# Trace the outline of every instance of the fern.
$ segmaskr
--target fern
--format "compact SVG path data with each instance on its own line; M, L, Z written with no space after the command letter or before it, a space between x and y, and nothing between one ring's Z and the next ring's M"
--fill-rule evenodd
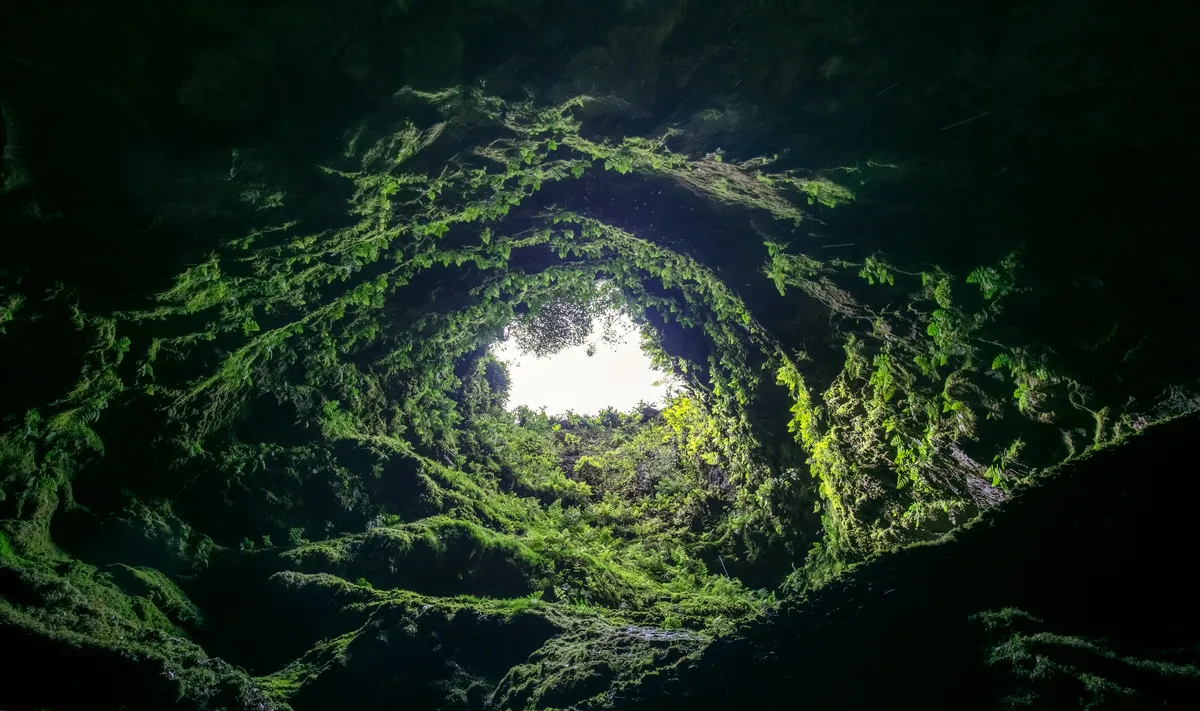
M869 380L870 384L875 388L876 398L884 402L890 401L896 390L892 373L890 357L886 352L876 355L873 362L875 369Z
M1010 254L999 262L999 268L991 266L981 266L972 271L965 281L979 286L986 300L1001 298L1013 292L1015 285L1014 273L1019 263L1015 254Z

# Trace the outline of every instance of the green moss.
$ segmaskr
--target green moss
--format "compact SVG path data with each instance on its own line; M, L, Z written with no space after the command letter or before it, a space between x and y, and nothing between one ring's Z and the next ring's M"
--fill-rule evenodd
M0 308L0 335L6 334L5 324L13 321L17 318L17 314L24 305L26 300L24 296L20 294L5 294L0 292ZM0 277L4 277L1 273Z
M121 564L113 566L116 571L124 573L123 577L131 594L144 595L146 600L177 624L193 628L204 627L204 621L200 611L172 580L157 570L144 567L134 567Z
M15 562L17 561L17 556L7 536L0 530L0 560L6 561L11 560Z
M595 623L553 638L531 656L527 662L514 667L504 678L491 696L490 703L496 708L523 711L530 709L567 709L586 705L589 701L606 698L612 691L626 685L636 684L643 675L671 664L700 648L706 639L692 633L631 625L618 626Z
M333 595L361 614L362 624L348 633L319 641L300 658L276 673L256 680L268 696L280 702L313 703L326 698L362 695L375 699L402 699L414 703L427 699L438 699L452 708L462 708L467 696L474 700L468 707L478 708L480 695L491 689L509 666L523 661L531 649L565 629L603 622L599 614L541 601L533 597L503 600L465 596L428 596L401 589L379 590L354 585L328 574L312 575L288 572L276 577L293 589L314 588L323 596ZM381 675L380 671L401 663L410 671L420 668L420 675ZM438 644L438 654L429 654L427 644ZM375 678L368 689L359 687L367 678ZM495 657L504 659L498 667Z
M1091 709L1127 708L1129 704L1168 703L1170 699L1185 698L1189 689L1200 688L1200 660L1194 651L1163 651L1139 650L1135 653L1124 653L1103 642L1045 631L1041 620L1020 610L1007 608L976 614L972 619L982 627L989 639L986 663L1003 677L1009 687L1001 701L1003 708L1047 707Z
M0 597L0 628L38 636L65 656L77 653L112 664L115 673L129 676L122 682L140 690L141 694L168 694L161 700L166 704L173 696L201 703L225 703L252 694L249 676L220 660L211 659L199 646L179 636L179 631L150 598L128 595L114 585L108 576L98 573L94 567L75 562L53 566L26 561L16 572L22 603ZM170 691L159 689L154 677L170 681ZM115 662L122 658L140 663L140 667L123 666Z
M491 591L500 596L518 596L549 585L542 579L548 577L548 561L512 535L498 533L469 522L439 515L411 524L375 528L364 534L299 546L284 553L285 559L303 570L329 570L349 579L364 578L377 588L413 587L446 592L456 589L485 593Z
M314 681L334 664L344 664L347 659L347 650L360 634L361 630L330 639L321 641L298 660L289 664L283 669L273 674L255 679L256 684L265 696L281 706L298 693L305 685Z

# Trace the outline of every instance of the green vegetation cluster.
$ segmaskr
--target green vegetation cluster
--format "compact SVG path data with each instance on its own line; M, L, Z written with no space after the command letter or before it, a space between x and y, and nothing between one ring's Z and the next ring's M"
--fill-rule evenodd
M839 210L895 167L883 164L815 172L778 167L779 157L734 160L715 150L695 155L671 150L678 132L607 139L583 127L594 98L580 97L552 106L502 100L475 88L397 93L394 114L371 117L346 132L343 150L305 174L278 173L270 149L235 151L217 184L240 228L141 307L88 314L61 285L35 295L9 274L0 274L0 337L43 311L63 314L85 345L75 386L8 418L0 435L0 572L20 593L0 599L3 629L159 666L152 681L164 699L245 708L313 707L387 663L443 650L422 692L447 708L571 708L677 659L772 607L773 597L733 577L787 578L791 592L807 591L895 545L930 539L1003 499L1034 470L1142 427L1146 413L1101 403L1050 353L1013 339L1007 306L1029 292L1015 253L964 275L892 264L879 255L856 261L807 257L792 235L811 209ZM616 309L630 314L656 364L688 384L667 406L587 416L506 410L506 369L487 352L508 328L527 349L545 353L587 340L592 317ZM711 263L544 195L554 184L636 181L678 191L705 209L770 220L772 237L751 243L780 300L759 314ZM826 315L843 361L831 379L764 323L787 311ZM255 617L254 593L313 612L321 638L287 638L286 622ZM1025 433L1070 415L1092 425L1083 438L1066 424L1065 447L1026 458ZM470 656L507 635L537 642L500 660ZM290 657L249 643L256 633L272 638ZM393 681L388 694L418 694ZM855 191L837 180L858 175Z
M1130 650L1114 649L1111 642L1046 631L1044 621L1019 609L1007 608L973 615L971 619L982 627L989 641L986 663L1000 671L1010 688L1001 701L1002 707L1015 709L1035 706L1097 708L1116 708L1139 703L1141 697L1157 694L1167 697L1182 696L1196 686L1199 674L1192 658L1181 650L1172 653L1146 649Z

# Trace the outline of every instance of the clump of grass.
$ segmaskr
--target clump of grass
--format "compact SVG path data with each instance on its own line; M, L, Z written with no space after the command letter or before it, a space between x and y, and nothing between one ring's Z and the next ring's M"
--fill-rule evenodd
M0 531L0 560L16 559L17 557L6 534Z

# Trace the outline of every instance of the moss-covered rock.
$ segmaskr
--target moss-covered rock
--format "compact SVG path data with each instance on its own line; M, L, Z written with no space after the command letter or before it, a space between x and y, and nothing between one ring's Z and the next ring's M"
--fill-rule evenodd
M1066 464L968 526L937 541L908 546L861 565L821 588L787 600L781 607L609 699L580 708L661 709L725 708L730 703L774 707L799 699L827 708L871 708L890 703L912 708L1151 708L1192 706L1200 699L1200 662L1194 642L1200 632L1200 614L1191 604L1190 572L1177 564L1191 544L1178 525L1186 517L1198 480L1192 477L1188 443L1200 422L1195 416L1150 429L1126 444ZM1171 487L1180 495L1168 501L1154 495L1152 483ZM1125 525L1111 525L1117 513Z
M554 637L529 657L528 661L512 668L492 694L489 704L496 709L566 709L599 699L608 700L616 688L637 683L643 675L674 662L702 647L707 639L687 631L627 625L621 626L601 623L586 626Z
M380 589L399 588L430 594L472 594L493 597L520 597L548 587L553 568L551 562L514 537L500 534L470 523L445 516L392 527L380 526L364 534L299 546L282 553L288 564L302 571L329 571L349 580L363 580Z

